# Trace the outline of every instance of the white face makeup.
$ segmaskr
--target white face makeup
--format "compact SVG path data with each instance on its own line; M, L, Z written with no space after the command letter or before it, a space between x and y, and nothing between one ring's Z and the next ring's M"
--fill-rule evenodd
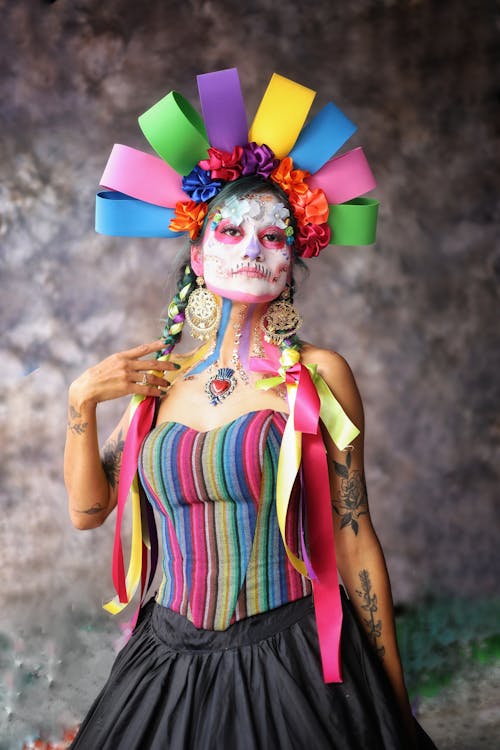
M245 303L267 302L277 298L284 288L290 276L292 251L287 243L286 226L289 211L277 197L270 193L257 193L238 199L231 199L223 205L214 223L214 216L206 229L202 242L201 258L199 248L193 248L192 263L195 273L201 271L208 289L226 298Z

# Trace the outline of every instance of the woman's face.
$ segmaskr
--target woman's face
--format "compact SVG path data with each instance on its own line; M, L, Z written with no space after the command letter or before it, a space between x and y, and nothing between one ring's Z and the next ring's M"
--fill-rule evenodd
M206 286L211 291L223 297L239 302L254 303L271 301L279 296L291 276L292 252L287 240L285 220L289 217L289 211L273 193L251 193L243 198L230 199L209 220L200 246L193 246L191 263L195 273L204 277Z

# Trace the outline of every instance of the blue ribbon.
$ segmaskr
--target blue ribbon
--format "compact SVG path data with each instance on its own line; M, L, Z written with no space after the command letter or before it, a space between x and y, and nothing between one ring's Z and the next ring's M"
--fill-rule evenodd
M320 111L309 124L303 128L290 154L295 167L315 174L353 134L357 130L357 126L348 119L346 115L330 101Z
M217 335L216 347L211 355L197 364L193 369L189 371L189 375L196 375L205 370L218 359L222 343L229 321L230 314L232 306L232 300L223 297L220 326Z
M180 236L185 233L174 232L169 229L170 222L174 215L174 209L154 205L131 197L116 191L100 191L96 196L95 230L103 235L130 237L138 237L171 238Z

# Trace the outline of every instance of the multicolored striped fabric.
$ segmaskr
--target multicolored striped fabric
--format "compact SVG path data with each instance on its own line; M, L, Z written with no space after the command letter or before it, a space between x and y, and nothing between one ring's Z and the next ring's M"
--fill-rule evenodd
M276 476L280 445L287 416L269 409L245 414L214 430L200 432L183 424L168 422L156 426L144 441L139 462L139 474L149 500L160 514L163 556L163 579L157 595L157 602L184 615L197 627L222 631L235 621L279 606L311 593L311 582L299 574L289 562L281 538L276 515L275 498ZM287 542L295 552L300 548L299 523L299 490L292 497L286 532Z

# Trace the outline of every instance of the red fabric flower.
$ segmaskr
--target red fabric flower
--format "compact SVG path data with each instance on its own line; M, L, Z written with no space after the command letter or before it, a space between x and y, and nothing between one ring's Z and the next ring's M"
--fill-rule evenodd
M297 254L303 258L308 258L319 255L320 251L330 243L331 235L330 226L326 223L321 224L309 224L299 225L299 230L296 237Z
M211 147L208 149L209 159L200 161L198 165L203 169L211 172L211 179L221 179L227 181L233 181L239 178L241 174L242 168L240 161L242 156L243 150L241 146L235 146L232 153L227 152Z
M300 194L305 194L308 190L308 185L303 181L310 176L309 172L293 168L293 161L291 157L285 157L280 163L278 167L271 173L271 179L279 185L287 194L293 192Z
M291 204L296 218L299 224L322 224L327 221L329 213L328 201L324 192L320 188L313 190L308 190L304 193L300 193L294 192L290 193L289 198Z
M194 201L179 202L176 203L174 218L170 221L169 228L173 231L180 232L187 231L192 239L196 239L199 234L209 206L203 202L198 203Z

